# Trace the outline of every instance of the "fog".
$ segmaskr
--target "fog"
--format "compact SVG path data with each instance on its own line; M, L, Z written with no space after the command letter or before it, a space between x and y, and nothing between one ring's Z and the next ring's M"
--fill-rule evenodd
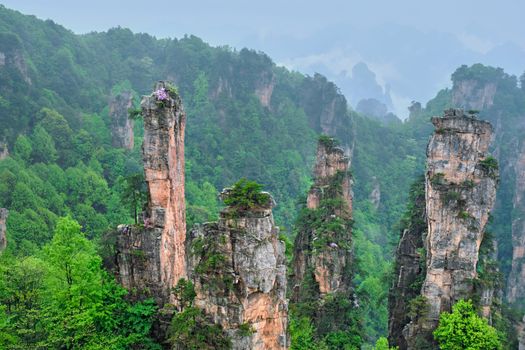
M488 1L458 0L424 1L408 0L342 1L332 0L317 2L271 0L255 2L236 0L214 1L132 1L2 0L4 6L45 19L51 19L77 33L106 30L116 26L128 27L136 32L145 32L160 37L180 37L186 34L194 34L213 45L226 45L236 48L247 47L265 52L279 64L309 74L320 72L338 84L354 107L360 98L373 97L382 101L401 117L406 117L406 106L413 100L424 102L433 97L439 89L450 86L450 74L461 64L483 63L501 67L511 74L519 75L525 71L525 31L522 24L522 16L525 11L525 2L517 0ZM366 73L359 77L351 72L358 62L364 62L375 75Z

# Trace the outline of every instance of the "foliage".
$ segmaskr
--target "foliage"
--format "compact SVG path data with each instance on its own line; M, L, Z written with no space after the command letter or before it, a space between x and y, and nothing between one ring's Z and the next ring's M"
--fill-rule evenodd
M236 182L234 185L227 193L224 199L225 204L239 210L247 210L259 207L267 207L270 203L270 198L269 194L262 192L262 185L261 185L254 181L247 180L245 177Z
M192 306L196 295L191 282L181 279L175 288L175 294L182 303L179 312L175 314L171 322L169 330L169 341L173 349L199 350L201 349L218 350L231 348L231 341L220 326L209 323L200 309Z
M452 307L452 313L443 313L440 317L439 326L434 332L434 337L439 343L440 349L447 350L459 350L465 349L474 350L478 349L489 350L502 348L495 329L488 325L487 321L476 314L471 301L460 300Z

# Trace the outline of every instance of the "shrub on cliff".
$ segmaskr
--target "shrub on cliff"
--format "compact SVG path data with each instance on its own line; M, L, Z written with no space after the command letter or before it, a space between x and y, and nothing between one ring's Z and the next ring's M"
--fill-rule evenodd
M486 320L478 316L475 311L471 301L460 300L452 307L452 313L444 313L441 315L438 328L434 332L434 337L439 343L440 349L445 350L461 350L465 349L472 350L497 350L502 349L496 330L488 324Z
M225 191L224 196L224 203L229 206L237 209L244 210L252 209L258 207L267 207L270 203L271 199L269 194L262 192L262 185L254 181L247 180L246 178L243 178L236 182L232 188Z

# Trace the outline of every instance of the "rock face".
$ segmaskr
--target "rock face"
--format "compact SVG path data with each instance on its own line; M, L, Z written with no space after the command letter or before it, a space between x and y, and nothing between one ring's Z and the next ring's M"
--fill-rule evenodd
M471 297L473 290L472 280L477 277L476 268L479 257L479 250L484 234L484 229L495 200L498 174L497 164L487 153L492 134L491 124L465 115L462 110L446 110L444 116L431 118L436 130L429 143L427 150L427 170L425 182L426 192L426 211L428 219L428 234L425 241L426 255L426 274L421 291L428 307L426 317L420 319L417 324L413 322L406 327L404 335L408 342L408 349L417 349L414 340L417 334L423 334L430 341L432 337L431 332L437 325L440 313L444 311L450 311L453 304L460 299Z
M112 123L111 127L113 147L133 149L134 143L133 124L133 120L128 118L128 112L131 107L132 109L132 93L125 91L111 97L109 104L109 115Z
M466 110L470 109L473 110L482 110L493 106L494 102L494 97L497 90L497 85L494 83L486 83L474 79L470 80L463 80L455 81L454 83L452 99L452 105L463 108Z
M255 94L258 98L262 106L266 107L270 107L271 99L276 82L274 73L271 71L266 71L261 74L261 76L256 85Z
M352 119L348 112L348 107L346 99L341 93L335 84L329 81L323 76L317 73L312 77L308 77L303 83L301 87L302 94L300 104L303 108L309 120L310 126L320 134L328 135L338 138L350 165L352 159L355 142L355 130Z
M0 160L2 160L8 157L9 156L8 145L6 142L0 142Z
M278 227L274 225L271 206L263 208L241 211L228 207L222 211L220 221L197 226L193 229L188 244L188 265L189 277L193 281L196 293L195 306L202 309L207 317L215 324L221 325L232 341L233 349L239 350L254 349L288 349L287 327L286 272L284 243L278 239Z
M117 241L117 262L120 282L129 289L148 290L162 303L172 299L171 290L177 283L180 278L185 278L186 274L185 244L186 230L184 187L184 135L186 119L181 100L176 93L167 93L166 98L160 101L157 95L160 91L168 91L168 85L163 82L158 82L152 95L143 97L141 104L144 121L144 132L143 155L145 178L148 190L148 204L144 219L144 227L123 227Z
M424 178L422 178L412 186L410 195L409 214L408 221L402 229L401 236L397 249L395 264L395 278L389 293L388 306L389 304L389 322L388 327L389 333L389 344L392 346L397 346L401 349L407 349L408 344L403 335L403 329L411 320L409 316L409 302L420 294L422 280L425 270L425 257L423 253L424 241L427 228Z
M522 213L525 213L525 142L523 142L520 148L518 158L515 164L515 172L516 178L513 205L513 212L517 213L521 213L512 218L512 244L513 248L512 265L507 285L507 299L511 304L521 298L525 298L525 215Z
M4 208L0 208L0 251L2 251L6 248L7 244L6 231L6 223L8 215L8 210Z
M318 289L318 294L322 297L330 293L340 292L345 293L351 291L351 275L349 271L352 261L351 251L349 247L351 243L351 229L349 221L352 217L352 206L351 177L348 171L348 159L341 148L337 147L334 140L326 138L319 141L317 152L317 159L314 170L315 182L308 194L307 201L307 208L314 211L322 207L328 211L327 217L320 218L325 224L336 223L337 231L327 230L323 227L315 227L306 223L298 233L294 246L293 276L292 283L294 290L293 297L295 302L301 302L301 289L308 274L312 274ZM333 208L325 208L325 200L337 201Z

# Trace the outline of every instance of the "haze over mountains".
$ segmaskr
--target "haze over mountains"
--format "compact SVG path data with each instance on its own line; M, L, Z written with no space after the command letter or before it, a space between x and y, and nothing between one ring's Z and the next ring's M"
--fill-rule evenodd
M161 37L180 37L186 34L194 34L215 45L227 45L240 49L244 47L264 51L278 63L307 74L321 73L338 85L353 107L363 98L375 98L387 105L389 110L404 118L408 115L407 107L413 99L425 103L440 89L451 86L450 72L462 64L481 63L504 68L506 72L516 75L523 73L522 64L525 60L525 40L517 25L525 9L523 4L512 0L499 1L496 9L487 2L466 1L456 2L448 0L433 4L411 0L392 3L385 1L362 2L331 0L322 4L291 1L284 3L272 0L261 3L249 3L237 0L217 3L213 1L177 2L155 1L155 11L139 0L109 2L98 0L83 3L58 0L42 3L32 0L5 0L5 5L44 19L49 18L79 33L106 30L117 25L130 28L136 32L145 32ZM366 74L367 82L363 84L363 75L356 76L353 72L354 66L363 61L374 74Z

